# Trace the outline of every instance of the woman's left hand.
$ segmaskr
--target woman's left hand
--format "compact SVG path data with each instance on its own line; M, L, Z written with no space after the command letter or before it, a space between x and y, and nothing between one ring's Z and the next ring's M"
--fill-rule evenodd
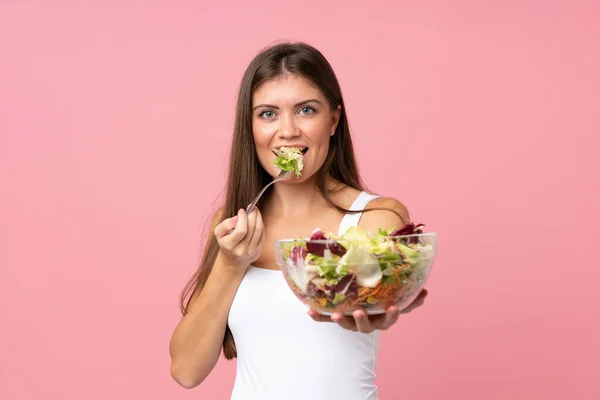
M358 310L354 311L352 316L345 316L340 313L334 313L330 316L321 315L311 309L308 314L316 321L321 322L335 322L343 328L348 330L366 333L370 333L376 330L386 330L396 323L400 315L408 313L421 306L424 302L424 300L427 295L427 290L423 289L410 305L400 311L397 306L391 306L387 309L385 314L369 316L362 310Z

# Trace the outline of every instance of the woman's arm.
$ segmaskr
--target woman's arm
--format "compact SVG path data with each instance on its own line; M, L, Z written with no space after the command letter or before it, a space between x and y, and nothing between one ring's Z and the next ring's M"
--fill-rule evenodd
M226 265L218 257L202 291L190 301L188 312L182 319L174 331L170 344L171 364L171 375L176 382L186 388L192 388L198 386L209 374L217 363L221 350L226 328L229 311L238 287L244 274L244 270Z
M225 220L214 228L214 233L219 243L219 252L208 278L201 291L191 299L187 312L176 328L170 341L171 373L173 379L185 388L192 388L199 385L209 374L217 363L221 351L227 324L228 314L236 292L249 264L259 256L263 245L263 226L260 211L256 208L249 216L241 209L236 217ZM227 233L235 227L232 234Z

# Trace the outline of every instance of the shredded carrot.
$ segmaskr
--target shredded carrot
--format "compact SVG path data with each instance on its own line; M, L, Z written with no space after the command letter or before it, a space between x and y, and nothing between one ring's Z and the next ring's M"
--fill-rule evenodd
M386 282L380 281L374 288L362 287L358 289L358 295L355 299L349 298L335 305L330 302L331 300L320 294L306 296L292 283L292 287L297 296L314 308L319 309L325 308L331 311L342 312L349 312L359 308L369 308L376 305L387 307L396 303L411 292L414 288L415 283L409 278L404 278L400 275L403 269L411 264L406 264L395 267L393 271L393 278L392 282Z
M364 302L371 297L377 300L378 303L386 303L393 302L397 296L396 297L397 292L402 287L395 284L380 284L374 288L363 288L359 291L359 295L351 304L354 306L360 303Z

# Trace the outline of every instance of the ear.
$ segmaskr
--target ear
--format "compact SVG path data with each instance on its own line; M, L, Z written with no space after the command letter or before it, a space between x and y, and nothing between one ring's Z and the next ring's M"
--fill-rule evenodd
M341 117L341 105L338 105L336 110L332 113L332 126L330 136L334 135L338 124Z

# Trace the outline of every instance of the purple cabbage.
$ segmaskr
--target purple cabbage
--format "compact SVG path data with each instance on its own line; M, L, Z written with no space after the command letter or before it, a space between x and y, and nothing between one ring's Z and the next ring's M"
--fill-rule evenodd
M409 223L402 228L395 231L390 234L389 236L395 236L408 235L422 232L422 228L425 224L420 224L416 225L413 223Z
M339 293L343 294L347 297L354 298L358 297L358 285L356 281L356 276L352 273L348 274L341 279L339 281L332 291L335 293Z
M327 239L324 233L324 232L319 229L316 229L311 235L310 240L325 240Z
M337 255L341 257L346 253L346 248L337 242L326 237L323 231L316 229L312 234L309 241L307 242L307 246L308 252L318 256L323 257L326 250L330 250L332 254ZM325 243L315 243L310 241L325 241Z
M313 283L313 290L317 293L321 293L325 297L330 300L334 300L336 293L342 294L351 299L356 299L358 296L358 286L355 274L352 273L347 275L340 279L336 285L326 285L322 288L321 288Z
M303 263L305 259L307 254L307 250L304 247L300 246L295 246L292 250L290 257L291 258L295 265L299 265L301 260Z
M414 223L409 223L402 228L398 229L390 234L389 236L398 236L407 235L418 234L422 233L422 228L425 224L419 224L415 225ZM403 238L399 241L408 244L414 244L418 243L418 237L412 237L410 238Z

